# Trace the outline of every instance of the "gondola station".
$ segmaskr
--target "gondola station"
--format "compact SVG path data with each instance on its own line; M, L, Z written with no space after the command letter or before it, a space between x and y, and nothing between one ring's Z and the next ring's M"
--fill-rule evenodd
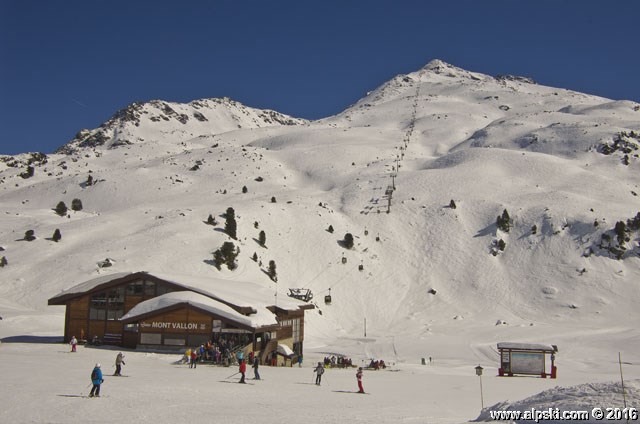
M497 344L500 357L500 367L498 371L499 376L530 375L539 376L543 378L547 377L546 358L549 354L550 362L550 378L555 379L557 375L557 368L555 364L555 356L558 350L556 345L502 342Z
M287 352L291 361L293 355L302 355L304 336L304 311L315 307L305 302L285 297L275 300L273 292L254 283L188 276L172 276L139 272L104 275L77 285L48 300L48 305L66 305L64 340L68 342L74 336L89 340L96 339L102 343L132 348L155 350L171 350L203 345L209 341L226 343L234 348L259 355L263 363Z

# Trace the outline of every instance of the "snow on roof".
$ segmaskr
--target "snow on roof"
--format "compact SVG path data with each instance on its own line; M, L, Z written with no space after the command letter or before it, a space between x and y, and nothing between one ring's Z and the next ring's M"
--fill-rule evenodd
M161 273L152 273L156 277L198 292L218 298L237 306L259 309L275 305L274 292L269 289L250 282L226 280L204 276L177 275ZM307 303L286 296L282 296L277 299L277 307L286 310L295 311Z
M129 312L120 318L121 321L129 320L169 307L182 303L186 303L194 307L201 309L246 326L253 328L277 324L275 317L271 312L264 308L259 308L256 314L249 316L242 315L230 307L204 295L190 291L181 291L177 292L171 292L142 302L133 307Z
M282 344L278 344L277 347L277 351L278 353L288 357L294 355L294 352L286 345Z
M501 342L497 344L498 349L524 350L535 350L550 351L554 352L557 351L557 347L552 345L539 344L519 343L505 342Z
M126 277L135 273L131 272L121 272L119 273L114 273L102 275L98 277L92 279L76 285L64 290L55 297L60 297L68 295L78 294L83 293L90 291L99 286L107 283L114 280Z

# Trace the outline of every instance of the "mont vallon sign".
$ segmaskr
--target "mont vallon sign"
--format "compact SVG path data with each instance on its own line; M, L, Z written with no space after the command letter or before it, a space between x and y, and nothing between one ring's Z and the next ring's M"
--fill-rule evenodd
M184 330L203 331L207 331L209 326L204 323L196 323L176 322L156 321L146 322L147 321L139 323L142 330Z

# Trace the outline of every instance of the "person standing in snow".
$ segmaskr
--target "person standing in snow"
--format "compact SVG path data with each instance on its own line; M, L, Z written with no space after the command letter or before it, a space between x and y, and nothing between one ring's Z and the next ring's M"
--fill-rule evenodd
M323 365L322 362L318 362L317 366L316 367L313 372L316 373L316 380L315 384L318 385L320 385L322 376L325 370Z
M254 370L254 379L256 380L260 380L260 376L258 370L259 364L259 360L258 356L255 356L253 360L253 364L252 367Z
M121 351L117 356L115 362L116 369L114 375L115 376L121 376L121 373L122 365L126 365L123 359L124 357L123 353Z
M195 370L197 364L198 354L197 348L193 348L191 351L191 359L189 367L191 368L192 366Z
M239 371L241 375L241 379L240 379L239 383L245 384L245 380L246 364L244 360L240 360Z
M356 374L358 386L359 390L358 393L365 393L363 387L362 381L363 371L362 367L359 367L357 372Z
M91 374L91 378L93 385L89 397L100 397L100 386L103 381L103 377L101 369L101 364L97 362Z
M71 348L71 352L76 352L77 340L74 335L71 339L70 342Z

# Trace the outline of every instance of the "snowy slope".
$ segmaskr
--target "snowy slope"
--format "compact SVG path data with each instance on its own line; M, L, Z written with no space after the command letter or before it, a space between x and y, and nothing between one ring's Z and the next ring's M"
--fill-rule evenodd
M629 230L622 250L613 229L617 221L632 220L638 212L640 105L538 85L523 77L489 77L434 60L422 69L387 82L338 115L311 123L245 107L229 100L196 101L186 105L158 101L133 105L97 129L84 132L46 159L29 154L2 158L0 165L0 245L9 264L0 270L0 336L35 334L61 335L64 309L46 306L46 300L67 288L104 273L140 271L201 276L256 283L284 297L290 287L312 288L319 309L307 313L305 346L310 354L344 353L360 360L380 356L399 365L418 364L421 357L448 358L440 373L468 373L470 365L497 366L496 341L548 342L560 346L561 370L572 363L566 385L616 379L609 366L620 351L633 365L640 362L637 306L640 296L638 231ZM222 213L230 206L236 211L240 252L237 270L216 270L211 264L212 252L229 239L224 233ZM60 218L52 209L62 200L69 206L74 198L82 199L83 209ZM496 228L496 217L507 209L513 223L508 233ZM263 272L270 259L277 263L278 286ZM349 251L340 244L346 232L354 234L355 246ZM96 264L108 257L115 261L112 268L100 269ZM33 229L38 239L29 242L22 240L26 230ZM266 231L266 249L257 244L259 230ZM204 224L210 213L220 222L215 228ZM334 302L329 307L321 301L330 288ZM58 243L48 239L57 227L63 235ZM541 387L533 386L517 391L527 397ZM511 391L503 389L493 403L504 401ZM387 188L395 183L389 214ZM31 160L34 176L22 178ZM500 239L507 244L503 252L496 247ZM456 417L459 422L475 417L469 414ZM250 259L255 251L262 266ZM90 174L96 183L87 185Z

